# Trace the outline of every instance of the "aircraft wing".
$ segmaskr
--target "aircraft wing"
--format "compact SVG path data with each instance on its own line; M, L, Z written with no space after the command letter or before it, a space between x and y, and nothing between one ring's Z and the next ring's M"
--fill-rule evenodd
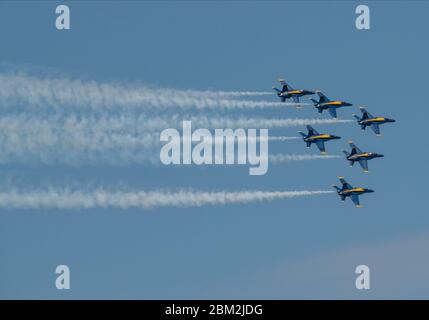
M365 172L368 172L368 161L365 159L361 159L363 160L359 160L359 163L362 168Z
M352 189L352 186L348 183L346 182L344 178L340 177L339 179L342 184L342 187L346 189Z
M376 133L374 134L380 135L380 131L379 124L373 123L375 124L371 124L371 129Z
M322 141L319 140L315 142L321 153L325 153L326 152L325 150L325 146L323 141Z
M337 115L336 108L332 106L328 108L328 111L333 118L337 118Z
M350 196L351 200L352 200L356 207L360 207L360 204L358 195L354 194Z

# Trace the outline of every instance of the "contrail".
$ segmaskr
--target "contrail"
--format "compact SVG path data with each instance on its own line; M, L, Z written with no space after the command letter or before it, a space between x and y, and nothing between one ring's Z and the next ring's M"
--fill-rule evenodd
M325 119L306 119L292 118L278 119L256 118L218 118L214 117L206 118L196 117L192 118L188 119L202 127L217 128L285 128L309 125L337 124L351 123L355 121L351 120Z
M74 115L65 117L58 116L54 116L43 118L33 117L23 114L19 115L8 115L0 118L0 143L4 152L4 145L11 145L15 147L37 144L31 147L38 148L44 146L60 144L79 145L95 143L97 149L105 145L113 148L118 147L137 147L159 145L159 137L160 129L170 126L174 127L176 121L170 122L166 119L159 118L127 117L79 117ZM274 141L284 141L300 139L298 136L270 136L267 140ZM204 117L195 122L208 121ZM147 122L151 125L146 126Z
M258 96L273 95L274 93L275 92L265 91L200 91L196 93L196 94L204 96L217 98L224 97L239 97L254 96Z
M167 89L155 89L147 87L134 87L122 84L100 83L93 81L70 80L66 78L52 79L41 79L29 76L0 74L0 101L5 102L2 107L7 109L8 103L13 102L39 108L52 107L60 111L64 111L75 108L95 110L106 109L116 110L120 108L128 110L133 109L150 111L154 108L177 108L185 110L190 108L203 109L210 109L277 108L305 106L301 103L285 103L279 102L224 99L229 95L241 96L244 92L213 92L209 93L201 91Z
M128 115L95 117L90 115L84 117L76 115L62 116L55 115L42 117L24 114L19 114L15 115L5 115L0 118L0 135L6 135L7 138L12 138L18 134L26 134L31 136L47 132L55 132L58 134L73 134L77 135L81 132L92 132L102 134L105 132L129 134L139 135L143 135L149 132L160 133L162 129L171 128L180 129L184 120L191 121L193 128L208 128L212 129L221 128L285 128L308 125L337 124L351 123L354 120L316 119L308 119L290 118L280 119L258 118L236 118L201 116L189 116L171 115L168 117L151 117L140 115L134 116ZM291 136L277 139L290 140ZM7 136L12 133L11 137ZM294 139L298 137L292 137Z
M301 161L312 160L331 159L335 159L342 158L342 156L336 155L321 155L301 154L303 155L297 154L277 154L275 155L269 155L269 159L270 163L285 163L293 161Z
M267 139L269 139L269 141L288 141L301 139L300 137L294 136L271 136Z
M268 141L288 141L301 139L300 137L294 136L268 136L266 139L262 137L250 138L252 137L246 137L240 138L242 137L237 137L236 136L235 141Z
M122 118L99 118L59 117L55 116L44 118L34 118L23 115L17 116L6 116L0 118L0 163L18 162L22 163L39 162L47 164L65 163L72 165L78 165L84 163L107 163L117 165L123 165L131 163L160 163L154 157L159 153L154 151L157 147L162 147L159 138L159 132L140 130L138 123L126 121Z
M160 129L171 128L180 128L182 125L182 121L191 121L193 128L208 128L212 129L217 128L242 128L246 129L251 128L280 128L301 127L307 125L320 125L341 124L354 123L354 120L338 119L299 118L289 118L279 119L255 117L224 117L212 116L172 115L168 117L149 117L145 116L129 117L122 117L121 122L129 124L134 123L134 126L139 126L142 128Z
M206 205L223 205L239 203L243 204L255 202L271 201L273 200L333 193L333 191L268 191L212 192L199 192L181 190L176 192L150 191L151 192L141 191L126 192L120 191L114 192L106 191L101 189L89 192L79 191L73 191L65 189L61 190L51 190L42 191L18 191L0 192L0 208L23 209L81 209L104 208L117 208L121 209L136 208L141 208L146 209L156 207L198 207Z
M171 127L180 129L181 117L163 118L149 118L141 116L135 117L128 116L108 117L49 116L42 118L20 114L0 117L0 163L8 163L16 161L21 163L34 162L41 162L47 164L63 163L77 165L84 163L92 163L101 162L115 165L136 164L159 164L159 151L163 143L160 142L159 137L161 130ZM265 125L282 125L286 127L303 123L311 123L310 119L285 119L281 120L275 119L237 119L219 118L193 117L193 128L208 126L212 128L236 127L245 126L256 128ZM299 139L299 137L277 136L270 136L268 141L285 141ZM274 158L274 162L294 161L290 155L285 158Z

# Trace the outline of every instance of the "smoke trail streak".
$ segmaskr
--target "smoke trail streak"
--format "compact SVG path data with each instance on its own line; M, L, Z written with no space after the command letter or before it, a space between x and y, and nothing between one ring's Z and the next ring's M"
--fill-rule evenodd
M0 118L0 163L18 162L23 163L39 162L49 164L64 163L74 165L85 163L96 163L100 162L117 165L124 165L130 163L160 163L155 158L155 148L160 147L159 132L139 130L138 123L134 123L134 127L126 126L131 124L121 118L116 119L104 118L99 119L91 118L65 117L49 117L45 119L34 118L23 115L18 116L8 116Z
M117 127L122 126L132 126L132 127L150 130L156 130L168 128L176 128L180 129L182 125L182 121L191 121L194 128L242 128L246 129L251 128L280 128L301 127L307 125L319 125L340 124L353 123L355 120L322 119L314 118L288 118L282 119L238 117L236 118L232 117L200 116L172 115L169 117L149 117L145 116L129 117L125 116L118 118L101 118L105 121L112 121L112 125Z
M191 117L189 120L201 127L216 128L285 128L309 125L336 124L351 123L355 121L351 120L325 119L304 119L294 118L278 119L256 118L211 118L207 118Z
M101 189L87 192L83 191L59 190L51 190L42 191L16 191L0 192L0 208L28 209L80 209L103 208L118 208L122 209L135 208L170 207L199 207L205 205L224 205L238 203L244 204L248 203L268 201L291 198L302 196L309 196L333 193L333 191L277 191L271 192L267 191L213 192L203 192L185 191L181 190L176 192L153 191L149 192L144 191L130 192L125 192L121 191L113 192L106 191Z
M95 132L102 131L114 132L137 133L141 134L153 131L159 132L164 129L169 128L175 128L180 129L182 125L182 121L187 120L192 121L193 128L275 128L285 128L308 125L335 124L342 124L354 122L351 120L317 119L306 119L292 118L280 119L258 118L234 118L199 116L188 116L172 115L168 117L150 117L141 115L137 116L124 115L118 116L100 116L102 117L89 116L83 117L75 115L63 116L47 116L42 118L35 116L29 116L25 114L17 115L5 115L0 118L0 134L8 130L13 130L18 131L21 129L29 130L29 128L35 128L33 131L36 132L36 128L54 128L58 131L65 130L86 131L91 130Z
M201 91L197 93L197 94L208 97L212 97L216 98L223 97L237 97L256 96L272 95L275 93L268 91L267 92L261 91ZM195 91L192 92L195 93Z
M199 109L207 109L266 108L292 106L301 106L306 105L301 103L289 103L262 101L238 100L225 99L225 96L231 95L240 96L247 92L207 92L201 91L166 89L156 89L145 87L134 87L121 84L99 83L92 81L83 82L78 80L63 79L41 79L29 76L0 74L0 101L6 102L2 108L7 108L7 103L14 102L40 108L49 106L61 111L78 107L94 111L105 108L114 110L119 107L125 109L135 108L150 111L154 108L169 108L174 107L182 109L194 108Z
M138 164L159 164L158 152L163 144L159 139L161 129L172 127L180 131L181 121L180 117L172 117L172 119L123 116L115 117L107 117L49 116L45 118L32 117L23 114L0 117L0 163L8 163L16 161L21 163L40 162L47 164L64 163L73 165L101 162L115 165ZM193 117L193 128L202 127L217 127L242 126L257 127L263 125L279 125L290 126L305 123L312 123L311 119L233 119ZM299 137L274 136L269 138L270 141L283 141L299 139ZM294 161L290 157L272 161ZM320 123L320 119L314 119Z
M71 146L77 146L77 145L89 147L93 144L95 148L106 148L107 146L112 148L123 147L138 147L158 145L159 139L159 132L153 127L145 128L144 123L148 122L159 121L160 119L152 119L129 117L111 117L95 118L91 117L85 118L73 116L63 117L54 116L40 119L26 116L27 115L18 115L14 116L5 116L0 119L0 145L4 146L10 145L17 147L21 145L25 147L38 148L44 146L53 146L59 144L63 144ZM300 137L274 136L267 139L271 141L285 141L298 139Z
M94 123L69 118L63 122L55 122L43 120L21 121L15 117L0 119L0 163L19 162L31 162L35 160L46 164L65 163L69 164L96 163L100 162L117 165L136 164L159 164L159 151L163 143L159 142L159 132L140 132L129 127L124 127L120 130L107 126L106 122ZM299 137L275 136L268 137L268 141L285 141L299 139ZM257 137L255 141L261 141L262 137ZM240 141L239 136L235 141Z
M268 139L270 141L288 141L301 139L300 137L294 136L269 136Z
M319 155L301 154L303 155L295 154L278 154L274 155L269 155L269 159L270 163L285 163L295 161L317 160L326 159L335 159L342 158L342 156L336 155Z

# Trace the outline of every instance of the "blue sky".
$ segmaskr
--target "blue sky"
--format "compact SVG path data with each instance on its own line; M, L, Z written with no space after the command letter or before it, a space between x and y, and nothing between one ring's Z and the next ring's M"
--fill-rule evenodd
M56 2L0 2L1 63L4 69L27 69L36 74L60 74L76 78L129 83L138 82L153 86L181 89L246 90L268 91L279 76L287 77L293 86L323 90L328 96L367 106L373 114L391 117L397 120L396 124L382 126L383 137L377 139L370 130L363 133L355 123L315 128L344 137L327 145L331 154L339 154L349 138L363 149L385 154L385 158L371 161L369 175L356 167L350 168L344 159L302 162L271 166L265 176L249 176L247 167L170 167L90 165L77 166L9 163L1 165L2 191L12 185L28 186L81 184L85 185L126 186L135 189L149 189L190 187L199 190L329 190L338 175L344 175L350 183L375 189L375 193L361 197L364 208L356 210L349 201L342 203L335 194L258 203L190 208L56 210L0 209L0 298L84 298L178 299L195 298L427 298L429 293L428 217L426 207L427 150L424 143L428 113L425 105L428 67L427 16L429 2L369 2L371 13L371 31L358 31L354 26L356 1L258 2L67 2L71 10L71 30L59 31L54 28ZM269 118L318 117L313 108L223 112L224 116L263 116ZM270 142L271 153L317 153L314 149L306 149L302 141ZM356 291L354 269L359 263L371 267L371 291ZM71 269L71 290L61 292L55 288L55 266L66 263ZM299 128L269 130L271 135L295 135ZM340 118L349 119L358 110L354 108L339 111ZM275 96L264 99L276 101Z

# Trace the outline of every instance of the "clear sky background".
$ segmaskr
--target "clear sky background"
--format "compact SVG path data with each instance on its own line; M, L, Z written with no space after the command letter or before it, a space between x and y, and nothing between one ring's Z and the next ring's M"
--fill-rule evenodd
M71 30L59 31L54 28L56 2L2 2L0 6L0 63L41 73L53 70L69 76L102 81L140 82L165 88L268 91L279 76L286 77L294 87L323 90L329 97L351 101L356 106L338 112L342 119L351 119L357 105L366 105L372 114L395 118L398 123L381 126L383 137L377 138L371 130L363 131L354 123L314 127L344 137L326 145L331 154L339 154L351 138L363 150L384 153L386 158L371 160L368 174L340 159L271 165L265 176L248 176L248 167L171 167L88 165L78 166L6 163L0 167L2 189L15 184L28 186L81 184L88 185L127 186L134 189L150 189L191 187L198 190L330 190L339 175L344 175L350 183L375 189L375 193L362 196L363 209L356 209L349 200L342 204L337 194L332 194L245 205L210 206L195 208L56 210L0 210L0 298L128 298L135 299L274 298L429 298L429 218L427 208L427 86L429 49L427 39L429 3L401 1L357 2L349 1L257 2L145 2L85 1L65 2L71 8ZM319 117L313 108L285 110L239 111L230 114L245 116L263 116L268 118ZM270 142L271 153L318 153L315 149L307 149L302 141ZM371 10L371 31L358 31L355 27L355 6L368 3ZM371 291L355 290L355 267L362 263L371 268ZM71 269L71 291L55 289L55 266L66 263ZM270 135L295 135L300 128L270 130ZM277 101L274 95L267 100Z

